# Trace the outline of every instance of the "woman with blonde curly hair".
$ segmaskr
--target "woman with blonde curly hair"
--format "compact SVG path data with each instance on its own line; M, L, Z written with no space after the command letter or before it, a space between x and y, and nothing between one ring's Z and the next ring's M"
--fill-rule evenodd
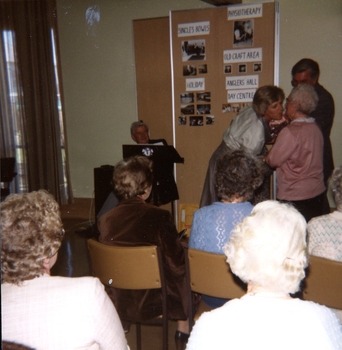
M228 349L261 349L265 350L312 349L341 349L342 339L342 329L335 314L325 306L291 297L291 294L299 290L301 281L304 277L307 264L306 239L306 222L303 216L292 206L275 201L265 201L256 205L251 214L243 219L235 228L231 237L224 249L231 271L248 284L247 294L239 299L233 299L221 307L203 314L195 325L189 339L187 350Z
M322 257L328 259L342 262L342 166L338 166L333 172L328 182L330 188L336 205L336 210L328 214L316 217L311 219L308 224L308 248L309 254ZM342 310L337 310L333 309L339 318L341 325L342 323Z
M58 203L48 192L41 190L25 194L14 194L7 197L1 204L1 233L2 245L1 260L2 283L1 287L2 301L2 337L4 341L19 343L37 349L72 349L76 348L89 349L114 349L123 350L128 348L121 324L115 309L105 292L103 286L98 279L91 277L74 278L50 276L50 270L56 261L58 253L64 234Z

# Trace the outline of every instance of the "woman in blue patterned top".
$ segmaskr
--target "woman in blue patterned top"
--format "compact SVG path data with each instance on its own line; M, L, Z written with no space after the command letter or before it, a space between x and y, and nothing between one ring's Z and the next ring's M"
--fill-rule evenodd
M248 152L243 150L236 150L224 155L219 161L217 167L215 177L215 183L217 194L220 200L208 206L203 207L195 212L191 229L189 243L190 248L196 249L218 254L223 254L223 247L227 242L235 225L240 222L243 218L251 213L253 206L249 201L252 200L254 192L262 183L264 175L264 166L260 159L253 156ZM223 305L227 300L225 299L202 296L203 299L208 306L215 308Z

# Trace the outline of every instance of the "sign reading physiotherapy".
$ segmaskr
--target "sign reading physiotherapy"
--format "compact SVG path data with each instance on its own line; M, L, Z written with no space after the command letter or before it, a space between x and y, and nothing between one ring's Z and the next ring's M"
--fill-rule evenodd
M210 22L208 21L202 21L204 22L186 23L178 24L178 37L194 36L199 35L209 35L210 33Z
M233 20L251 18L262 17L262 12L263 9L262 4L254 4L256 5L250 4L252 5L245 5L229 6L227 12L228 16L228 20Z

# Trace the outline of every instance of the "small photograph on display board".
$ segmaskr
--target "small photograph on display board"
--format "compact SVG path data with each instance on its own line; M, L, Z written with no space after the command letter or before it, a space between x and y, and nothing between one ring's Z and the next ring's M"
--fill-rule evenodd
M190 126L203 126L203 116L190 116Z
M183 62L188 61L200 60L204 60L206 59L205 40L206 39L197 39L195 40L190 40L182 41L182 60Z
M241 109L241 107L239 103L235 103L231 104L231 112L235 113L239 113Z
M207 66L206 64L202 65L199 65L198 68L198 74L206 74L208 73Z
M197 107L197 114L210 114L211 112L211 105L209 104L198 104Z
M231 104L223 104L222 107L222 112L225 113L230 113L231 111Z
M206 116L206 125L213 125L214 123L214 116L210 115L208 116Z
M197 71L196 66L190 65L187 65L183 66L183 76L192 76L197 75Z
M254 23L254 22L253 18L243 21L235 21L234 24L234 34L233 47L248 47L253 46Z
M252 104L250 103L241 103L241 107L242 109Z
M197 101L200 102L210 102L211 100L211 93L209 92L201 92L197 93Z
M180 96L180 101L182 104L189 103L193 103L194 101L194 93L182 93Z
M227 74L231 74L232 72L232 65L225 65L224 68L224 73Z
M178 119L178 124L181 125L185 125L187 124L187 120L186 116L179 116Z
M253 66L253 72L262 72L262 63L254 63Z
M181 113L184 114L194 114L194 105L188 105L184 104L182 105L181 106Z
M239 73L246 73L247 71L247 65L245 64L239 64L238 69Z

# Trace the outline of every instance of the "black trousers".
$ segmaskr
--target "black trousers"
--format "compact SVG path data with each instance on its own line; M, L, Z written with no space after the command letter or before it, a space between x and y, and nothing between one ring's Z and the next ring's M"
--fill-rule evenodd
M315 197L303 200L294 201L280 200L279 201L283 203L289 203L291 204L303 215L307 222L308 222L314 217L320 216L325 214L325 209L324 211L325 204L327 200L326 195L326 191L323 192L323 193Z

